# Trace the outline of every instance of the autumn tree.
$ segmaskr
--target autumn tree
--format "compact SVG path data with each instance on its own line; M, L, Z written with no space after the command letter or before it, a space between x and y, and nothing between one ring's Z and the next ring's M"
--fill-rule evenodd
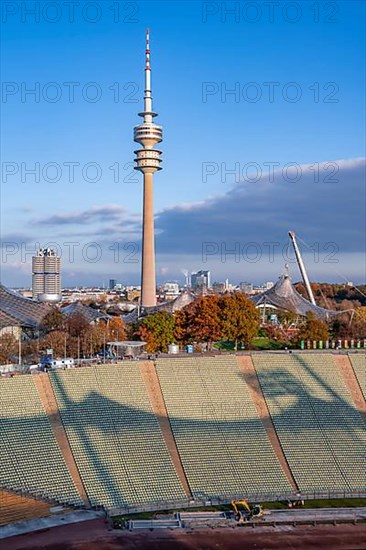
M192 342L192 337L189 330L189 320L190 318L189 311L187 311L187 307L181 310L177 310L174 314L174 337L177 342L183 345L185 345Z
M317 304L327 308L335 309L337 305L347 301L352 301L354 307L366 306L366 286L362 285L355 287L342 284L318 283L311 283L314 296ZM308 297L306 289L303 283L299 282L295 286L298 292L308 300Z
M87 331L90 326L89 322L86 319L81 313L75 312L67 317L67 330L70 336L75 337L80 337Z
M324 322L319 319L317 319L313 313L307 313L306 320L304 326L300 330L298 334L298 340L321 340L325 341L329 339L329 332L328 325Z
M159 352L167 352L169 344L175 341L174 338L174 317L166 312L162 311L155 314L148 315L141 320L139 327L140 338L147 343L147 351L152 353Z
M250 300L241 292L237 292L232 295L227 294L220 297L218 303L222 329L222 336L230 341L234 341L236 351L239 342L243 343L246 347L250 346L252 339L258 332L260 324L260 317L254 303Z
M41 322L39 327L41 332L46 333L53 331L61 331L65 330L66 326L66 319L64 314L60 310L56 308L52 308L43 318Z
M88 355L94 355L99 351L103 350L105 344L111 339L107 323L100 321L94 325L90 325L89 329L83 333L82 337L82 341L81 345L83 354Z
M25 363L36 363L39 361L40 351L40 342L38 337L34 339L30 339L22 341L22 357Z
M67 354L68 334L64 331L55 330L48 333L45 337L41 339L39 344L40 346L40 350L45 352L48 349L53 349L53 357L62 357Z
M364 306L362 307L358 307L355 311L352 322L351 328L352 336L356 338L366 338L366 307Z
M264 330L264 334L265 333L270 342L270 348L279 348L277 349L283 348L286 346L291 346L291 341L287 335L286 332L281 325L275 324L267 324ZM296 341L297 339L297 333L296 335Z
M187 330L187 337L190 341L203 342L207 343L208 349L212 349L212 343L218 340L222 337L222 326L220 316L220 309L218 303L218 298L215 294L210 296L202 296L187 306L185 309L187 316L188 325Z
M79 337L72 336L68 335L67 337L66 348L66 353L67 357L77 358L82 357L83 353L82 352L82 339Z
M18 345L17 340L13 334L9 333L5 333L0 336L0 363L5 364L9 363L14 355L18 353Z
M108 323L108 338L112 340L121 341L125 340L127 337L127 331L125 323L120 317L112 317Z

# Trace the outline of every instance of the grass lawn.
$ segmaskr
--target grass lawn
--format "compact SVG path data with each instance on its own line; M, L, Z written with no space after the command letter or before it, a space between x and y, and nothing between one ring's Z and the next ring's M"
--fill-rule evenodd
M271 340L266 337L257 337L252 340L251 350L278 350L286 348L283 344L276 341ZM215 342L214 346L218 349L226 351L234 351L234 341L221 341L219 342ZM241 346L239 343L238 347L238 351L241 351Z

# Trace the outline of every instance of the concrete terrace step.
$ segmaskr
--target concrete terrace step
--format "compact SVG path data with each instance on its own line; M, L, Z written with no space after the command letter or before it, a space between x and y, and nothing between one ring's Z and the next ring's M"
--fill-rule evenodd
M61 418L58 406L48 374L40 374L33 377L36 386L43 406L48 417L55 437L74 483L83 502L86 507L90 507L90 504L73 455L69 443Z
M3 526L0 527L0 540L19 535L68 524L97 519L106 517L104 512L87 510L80 510L78 511L35 519L26 521L22 521Z
M181 527L181 522L178 520L161 520L157 519L153 520L129 520L129 530L144 529L168 529L177 528Z

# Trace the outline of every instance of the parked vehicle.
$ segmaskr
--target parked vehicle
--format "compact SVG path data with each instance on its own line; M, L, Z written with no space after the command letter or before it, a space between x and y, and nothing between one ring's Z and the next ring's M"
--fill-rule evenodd
M74 359L72 358L59 359L55 359L51 357L42 357L40 362L39 365L40 370L45 371L51 370L59 368L73 368L75 365Z
M103 358L103 357L107 359L113 359L116 357L108 350L104 351L106 352L102 351L99 352L95 355L99 358Z

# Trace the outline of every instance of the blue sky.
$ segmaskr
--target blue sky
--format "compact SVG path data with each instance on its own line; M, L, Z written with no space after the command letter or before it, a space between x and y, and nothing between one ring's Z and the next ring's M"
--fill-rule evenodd
M17 2L2 2L2 136L1 232L5 247L3 254L2 281L12 285L30 285L29 251L38 243L56 242L63 253L64 285L99 283L111 277L125 283L138 283L142 186L140 174L132 172L133 150L132 130L142 106L145 27L151 28L154 107L164 128L163 171L155 176L156 239L158 280L183 279L181 269L211 268L214 281L223 279L264 281L274 279L283 268L283 254L276 253L287 244L287 230L294 229L309 245L321 248L320 258L304 249L312 279L341 281L339 273L360 283L365 280L365 220L364 149L364 54L365 30L363 1L333 2L281 2L273 5L273 18L265 2L97 2L79 2L72 18L67 3L58 2L59 10L40 1L39 22ZM253 263L246 256L222 255L221 249L245 248L254 241L261 250L261 259ZM292 162L302 167L299 179L284 176L284 167ZM330 241L337 246L337 266L326 260ZM210 241L216 243L220 252L203 259L202 252ZM279 242L273 263L264 243ZM34 167L39 162L39 181L25 169ZM78 243L72 260L67 242ZM73 182L69 172L70 163L76 163ZM33 9L36 2L25 2L26 9ZM25 92L37 88L37 97ZM70 88L74 90L74 101L70 101ZM225 12L236 7L236 15ZM269 179L269 170L277 175Z

